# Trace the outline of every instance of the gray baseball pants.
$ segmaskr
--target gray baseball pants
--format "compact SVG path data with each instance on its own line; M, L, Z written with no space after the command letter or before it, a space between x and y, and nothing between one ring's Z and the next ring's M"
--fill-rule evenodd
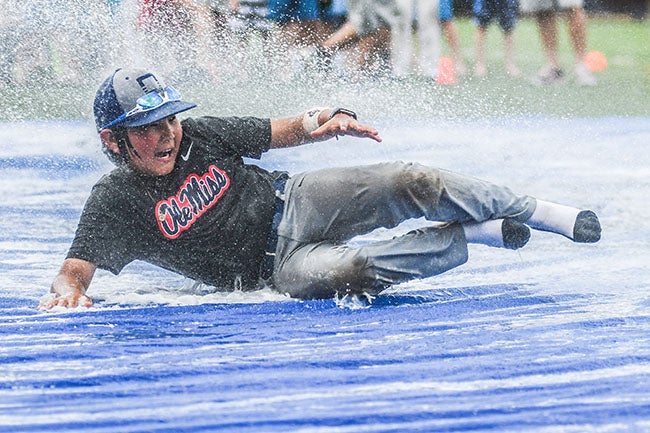
M468 257L467 244L461 223L511 217L523 222L529 218L536 206L535 198L516 195L507 188L477 179L418 164L395 162L364 166L326 169L297 174L286 184L284 213L278 229L278 238L272 284L278 292L305 299L329 298L337 294L368 292L375 294L394 284L439 274L465 263ZM409 219L420 218L449 224L427 226L393 238L355 247L346 245L346 241L380 227L392 228Z

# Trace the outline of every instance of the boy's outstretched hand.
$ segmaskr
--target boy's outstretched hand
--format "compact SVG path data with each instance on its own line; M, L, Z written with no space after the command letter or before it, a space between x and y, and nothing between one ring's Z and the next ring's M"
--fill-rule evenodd
M363 138L369 138L379 142L383 141L378 132L374 127L360 123L353 117L342 113L338 114L315 130L310 133L311 137L316 140L320 141L335 137L347 135Z

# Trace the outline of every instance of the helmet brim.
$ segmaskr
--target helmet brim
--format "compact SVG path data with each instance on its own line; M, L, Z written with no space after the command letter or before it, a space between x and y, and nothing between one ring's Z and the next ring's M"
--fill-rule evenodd
M148 124L154 123L165 118L178 114L196 107L196 104L191 103L184 101L169 101L149 111L138 113L125 119L124 121L119 123L118 125L128 128L144 126Z

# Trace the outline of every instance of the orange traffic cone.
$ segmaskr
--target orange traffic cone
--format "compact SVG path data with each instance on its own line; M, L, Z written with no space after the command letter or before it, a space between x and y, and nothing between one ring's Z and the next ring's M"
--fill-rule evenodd
M586 55L583 60L587 67L591 72L601 72L607 68L608 64L606 56L602 53L598 51L589 51Z
M439 63L438 73L436 81L438 84L449 85L455 84L456 79L454 67L452 59L448 57L441 57Z

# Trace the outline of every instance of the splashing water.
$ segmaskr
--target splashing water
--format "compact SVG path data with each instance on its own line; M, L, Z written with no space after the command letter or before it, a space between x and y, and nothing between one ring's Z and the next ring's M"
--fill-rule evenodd
M555 118L533 115L495 92L491 101L413 80L400 82L384 78L322 76L300 69L279 46L255 36L244 51L228 34L196 44L192 38L145 35L139 28L136 0L125 0L113 11L104 2L52 1L47 3L3 1L1 55L15 56L9 76L3 68L3 120L0 130L0 332L0 431L238 431L242 432L407 431L647 431L650 417L650 296L648 196L650 124L647 117ZM218 293L142 263L130 264L119 277L98 270L90 292L97 303L91 310L40 312L35 310L67 252L82 206L94 182L112 167L100 151L90 112L96 86L115 65L154 65L200 106L193 114L284 115L315 105L348 105L378 126L385 140L380 144L350 139L269 152L258 165L295 172L327 166L361 164L400 159L439 166L499 182L546 199L593 208L601 217L604 230L600 244L579 246L547 233L534 233L528 246L518 252L472 247L468 264L439 276L394 287L369 302L363 299L296 301L271 291ZM395 232L378 230L359 242L390 237ZM75 118L80 120L26 120L35 117Z
M437 118L474 119L527 115L550 111L561 116L572 116L585 109L571 102L580 96L572 86L546 90L532 88L526 80L497 79L487 83L469 78L457 86L436 86L431 81L415 76L395 80L387 67L365 73L352 68L348 59L359 54L354 50L338 57L339 61L330 73L320 70L309 60L313 53L309 46L294 47L286 42L277 28L266 36L256 33L245 35L232 31L226 20L232 17L221 10L221 25L211 12L202 9L178 6L180 0L156 3L168 5L148 20L142 11L139 0L123 0L119 2L54 1L46 2L6 0L0 23L0 91L3 96L3 109L0 118L9 121L37 118L92 118L91 108L95 90L101 81L117 67L141 66L154 68L183 93L184 97L200 104L195 114L278 116L297 113L308 107L325 105L354 107L365 119ZM539 63L537 47L522 47L522 56L537 69ZM642 59L624 57L630 68L643 68ZM628 81L615 83L617 89L635 85Z

